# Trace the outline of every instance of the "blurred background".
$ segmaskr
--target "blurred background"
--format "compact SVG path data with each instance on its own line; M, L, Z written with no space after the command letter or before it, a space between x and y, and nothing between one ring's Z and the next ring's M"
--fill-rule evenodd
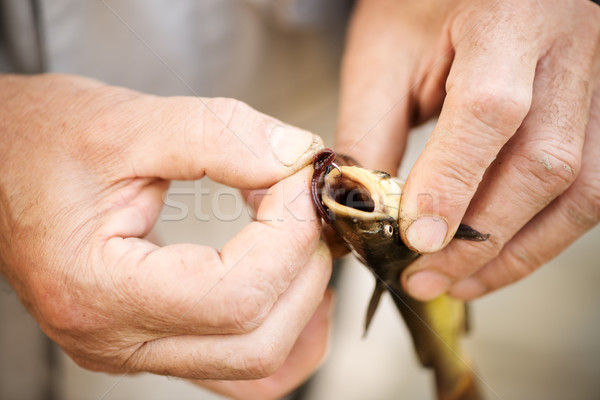
M258 110L321 135L331 146L336 122L339 62L350 1L289 0L119 1L43 0L2 5L1 19L19 26L22 36L3 37L2 70L51 71L87 75L109 83L161 95L224 96L244 100ZM600 391L600 248L600 228L596 228L529 278L472 303L471 332L465 343L481 378L480 385L490 399L598 399ZM337 264L335 323L328 361L294 399L334 400L339 399L433 399L431 376L418 365L406 329L389 297L385 296L366 338L362 338L363 317L375 282L367 270L349 256ZM0 399L189 399L208 400L221 398L183 380L150 375L120 376L89 372L78 367L44 336L7 284L0 279ZM197 182L173 182L164 209L152 235L162 243L195 243L220 247L251 219L249 213L239 207L241 199L236 191L205 179ZM399 175L405 178L434 126L429 123L411 133L408 150ZM36 32L28 47L23 44L34 27ZM201 188L210 190L210 195L197 196Z

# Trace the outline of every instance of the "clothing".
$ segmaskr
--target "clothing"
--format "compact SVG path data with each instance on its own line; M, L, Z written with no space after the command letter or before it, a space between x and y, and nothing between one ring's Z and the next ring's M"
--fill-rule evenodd
M134 0L120 1L40 0L16 2L9 0L0 2L0 14L4 28L1 34L0 66L1 70L31 73L44 71L80 74L112 84L161 95L188 95L233 97L246 101L259 108L281 101L281 94L292 93L326 74L330 77L337 66L336 56L340 51L340 43L347 6L346 0L329 0L326 6L315 0L270 1L260 0L176 0Z

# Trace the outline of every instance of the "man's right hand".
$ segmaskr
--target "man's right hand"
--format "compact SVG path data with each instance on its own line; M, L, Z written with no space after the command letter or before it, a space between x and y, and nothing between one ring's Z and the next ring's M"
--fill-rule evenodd
M312 155L323 145L318 137L280 122L232 99L162 98L104 85L96 81L68 76L47 75L30 77L1 76L0 86L0 270L47 335L80 365L91 370L118 372L146 371L195 379L259 379L279 371L273 378L242 382L209 382L208 387L235 397L280 397L307 377L324 354L329 320L330 295L323 297L331 269L329 251L319 242L320 224L315 215L308 188ZM199 245L183 244L159 247L143 240L158 217L169 179L198 179L205 175L223 184L246 189L271 188L259 207L257 218L228 242L221 251Z

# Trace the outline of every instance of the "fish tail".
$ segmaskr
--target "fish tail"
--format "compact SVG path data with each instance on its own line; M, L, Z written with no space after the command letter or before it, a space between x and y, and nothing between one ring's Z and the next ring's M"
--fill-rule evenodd
M482 398L477 383L477 378L471 369L467 368L462 368L459 376L455 376L456 368L449 370L453 373L448 374L449 369L447 367L443 368L438 368L434 367L436 385L437 397L440 400L481 400Z
M461 349L460 340L467 330L467 313L466 304L447 295L443 295L431 301L425 302L418 301L397 290L390 290L411 334L417 355L422 365L432 369L435 375L436 388L439 400L481 400L475 373Z

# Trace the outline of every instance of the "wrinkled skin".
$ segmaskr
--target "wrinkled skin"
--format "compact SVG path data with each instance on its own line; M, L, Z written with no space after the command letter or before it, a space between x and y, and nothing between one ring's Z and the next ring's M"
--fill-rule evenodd
M358 2L350 26L343 64L339 120L335 145L337 151L354 156L365 167L395 172L401 162L409 129L433 117L439 117L428 143L407 178L402 201L403 218L399 230L408 245L421 252L439 252L421 257L403 273L403 287L412 295L425 301L446 292L463 299L475 298L521 279L554 257L600 221L600 21L600 7L589 0L470 0L444 1L363 0ZM450 240L461 221L493 235L482 245ZM436 224L416 220L432 213L441 217Z
M239 399L280 398L311 375L326 351L331 295L325 292L332 266L327 247L319 243L320 225L316 220L309 192L312 154L322 146L319 138L260 113L235 100L152 96L88 79L65 75L5 76L0 78L0 270L45 333L80 365L88 369L115 373L148 372L198 380L198 384ZM185 243L161 247L143 239L159 216L169 179L197 180L204 176L236 188L265 189L267 193L257 210L257 219L235 235L220 251L206 246Z

